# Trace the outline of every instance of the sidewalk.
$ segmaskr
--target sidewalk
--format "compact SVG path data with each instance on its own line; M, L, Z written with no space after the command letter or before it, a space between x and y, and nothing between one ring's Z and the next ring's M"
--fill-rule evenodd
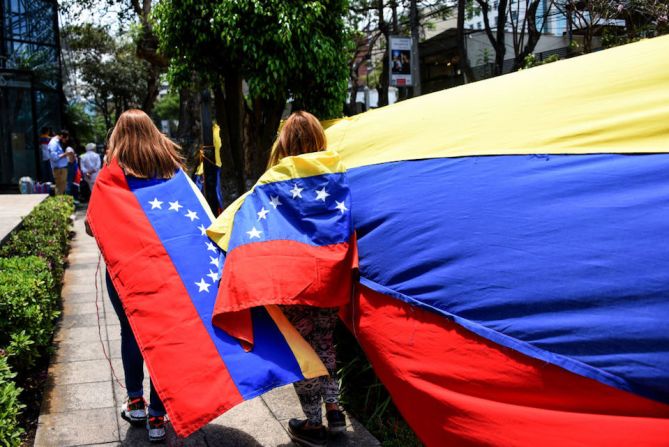
M120 331L118 321L105 290L103 299L98 291L97 312L95 280L98 261L98 250L94 240L85 234L83 222L84 212L78 211L74 227L76 235L73 241L63 287L63 316L54 340L55 352L49 370L49 376L41 411L35 443L36 447L99 446L148 446L145 429L131 427L119 417L119 409L125 397L124 389L116 382L102 348L110 355L114 371L122 383L123 371L120 358ZM286 432L288 419L302 416L300 406L291 385L273 391L238 406L212 422L186 439L178 439L170 430L165 446L225 446L248 447L293 446ZM346 434L329 444L337 447L352 446L371 447L379 445L378 441L357 422L349 420Z

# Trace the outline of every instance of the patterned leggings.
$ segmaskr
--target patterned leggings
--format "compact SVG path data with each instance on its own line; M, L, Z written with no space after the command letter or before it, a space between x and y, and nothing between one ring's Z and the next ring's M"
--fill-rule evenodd
M295 382L294 386L304 413L311 424L322 424L321 398L324 403L338 403L339 397L339 386L336 377L336 357L333 337L338 315L338 308L321 308L295 305L297 306L280 306L283 312L287 318L315 351L324 364L330 375Z

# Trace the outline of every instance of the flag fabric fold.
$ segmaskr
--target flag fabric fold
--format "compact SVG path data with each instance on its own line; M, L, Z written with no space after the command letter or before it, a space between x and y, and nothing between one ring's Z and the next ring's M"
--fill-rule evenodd
M212 221L212 215L199 192L183 171L178 171L170 180L140 179L125 176L118 164L113 163L101 171L94 188L87 217L114 285L118 292L156 389L164 404L177 435L186 436L230 408L274 388L300 380L328 374L316 354L279 312L261 307L252 309L248 316L255 344L251 351L244 350L237 340L212 323L218 281L225 262L224 253L206 236L206 228Z
M308 305L320 307L339 307L349 303L357 264L356 242L351 219L351 199L345 171L337 154L328 151L287 158L266 173L253 189L229 208L209 229L208 233L227 253L213 318L216 325L237 338L247 346L254 345L253 333L248 314L253 307L269 305Z

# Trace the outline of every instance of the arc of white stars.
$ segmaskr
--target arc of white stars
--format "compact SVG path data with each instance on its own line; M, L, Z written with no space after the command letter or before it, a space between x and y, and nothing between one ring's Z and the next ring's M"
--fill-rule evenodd
M195 283L199 288L199 292L204 292L202 291L209 292L209 288L210 284L208 284L205 280L204 282L204 278L200 278L202 279L198 282L195 282Z
M191 221L192 223L195 219L199 219L196 212L192 211L189 208L188 211L185 216L186 217L188 217Z
M180 202L176 201L173 201L175 202L169 202L170 205L169 210L172 210L178 212L180 208L184 207L178 203Z
M215 283L220 277L218 273L217 272L213 272L210 268L209 270L209 272L206 276L210 277L212 281L213 282Z
M349 209L345 206L345 202L344 201L340 202L335 200L335 202L338 204L334 207L338 209L339 209L342 214L345 214L343 213Z
M206 226L205 228L203 224L202 224L197 228L201 231L201 235L203 236L206 236Z
M316 195L316 200L321 200L321 201L325 202L326 198L331 195L330 194L326 192L325 187L324 187L320 190L316 190L317 196Z
M257 213L258 217L258 221L263 220L261 219L266 219L266 217L269 212L269 210L268 210L263 207L262 207L260 211Z
M273 209L277 209L278 205L279 206L283 204L279 201L279 197L277 196L271 196L270 205L271 205L275 208Z
M212 252L216 253L217 251L216 245L211 242L207 241L209 242L206 242L207 248L208 251L212 251Z
M252 230L246 232L249 236L250 239L256 238L260 238L260 236L262 233L263 232L258 230L254 227L253 226Z
M291 190L290 191L292 195L292 198L302 198L301 192L302 192L304 188L300 188L295 182L293 189Z
M153 199L155 200L147 202L153 207L150 209L162 209L161 206L164 202L160 201L156 198Z
M210 264L215 265L218 269L219 267L219 259L214 257L211 257L210 255Z

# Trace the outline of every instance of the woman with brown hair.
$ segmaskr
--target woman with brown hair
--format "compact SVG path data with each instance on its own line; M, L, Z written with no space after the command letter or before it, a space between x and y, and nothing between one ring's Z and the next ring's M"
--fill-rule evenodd
M160 132L146 113L132 109L123 113L119 118L109 139L107 155L105 159L106 166L116 161L127 177L146 182L148 186L170 179L184 165L178 151L179 147ZM150 404L147 408L143 395L143 358L117 292L107 271L106 282L110 300L119 319L121 330L121 354L128 397L121 410L121 417L134 426L147 426L149 442L159 442L165 439L165 409L151 382L150 389ZM88 225L87 234L92 235Z
M303 420L293 419L289 420L289 434L292 439L302 445L315 446L323 446L327 444L327 432L336 433L345 431L345 417L339 406L339 386L336 377L336 359L333 336L338 317L338 308L322 308L299 305L281 307L282 311L291 323L316 352L329 372L329 376L324 376L293 383L303 411L307 419ZM268 168L275 166L285 157L325 150L327 145L326 137L319 121L311 114L304 111L299 111L292 114L285 122L268 162ZM321 403L325 403L328 431L322 424Z

